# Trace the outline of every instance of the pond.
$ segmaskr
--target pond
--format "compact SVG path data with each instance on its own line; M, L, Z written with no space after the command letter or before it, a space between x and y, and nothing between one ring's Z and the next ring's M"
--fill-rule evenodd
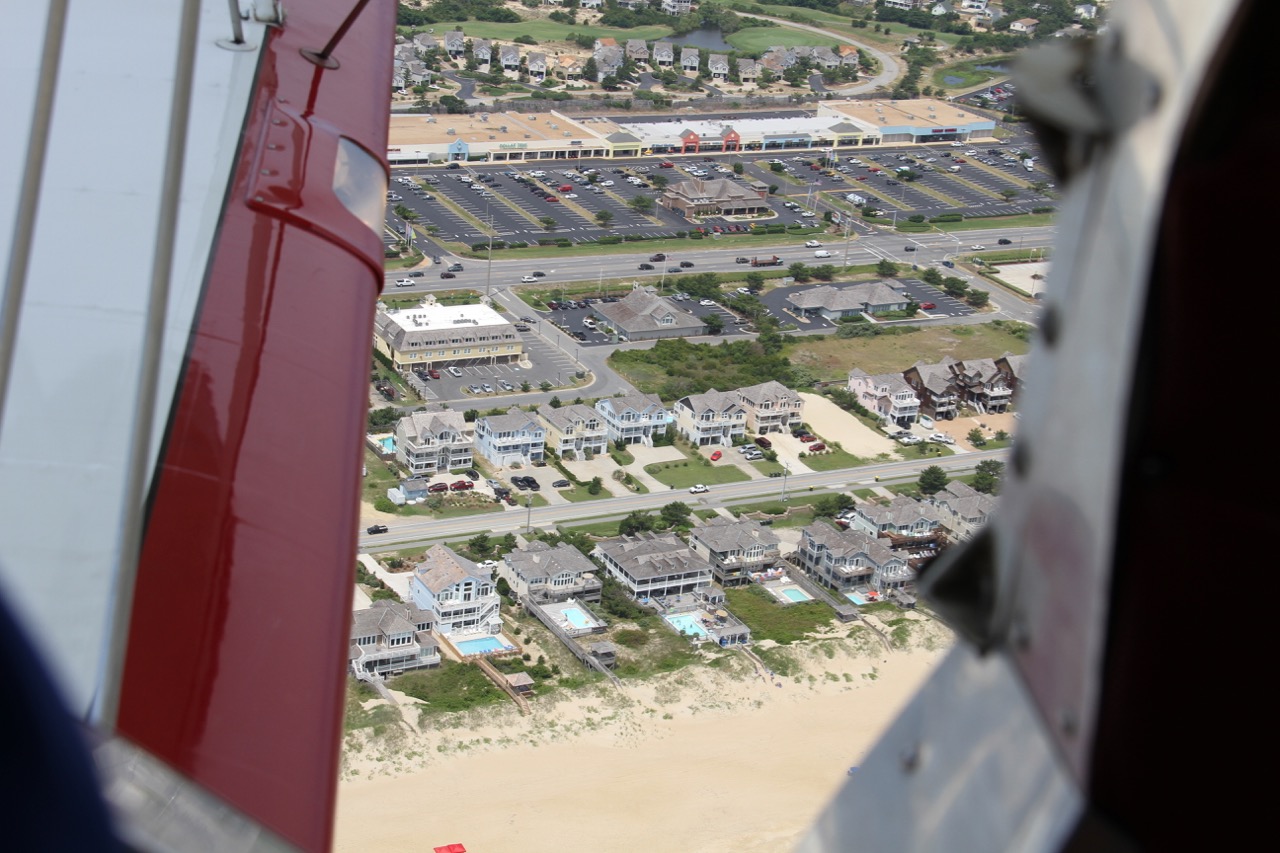
M717 27L701 27L682 35L674 35L662 40L678 46L690 46L705 50L720 52L727 52L734 49L724 39L721 30Z
M975 70L990 71L1001 73L1008 73L1009 69L1003 65L998 64L994 65L974 65Z

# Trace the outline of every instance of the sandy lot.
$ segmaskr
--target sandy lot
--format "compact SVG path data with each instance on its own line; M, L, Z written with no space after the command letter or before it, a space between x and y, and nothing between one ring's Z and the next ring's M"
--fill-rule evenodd
M338 805L335 850L417 851L460 841L473 853L583 849L618 851L665 849L744 853L785 850L793 846L861 757L938 661L950 639L934 622L916 624L914 650L889 653L866 634L794 652L803 668L799 675L769 679L743 656L734 655L732 669L696 667L614 689L599 687L537 700L533 715L523 718L509 708L472 712L449 724L427 720L423 734L398 729L390 739L369 741L364 733L350 735Z
M882 453L894 453L899 446L882 433L868 427L852 415L841 409L827 398L818 394L802 393L801 397L804 401L804 421L825 441L839 441L845 451L862 458L872 458ZM796 441L788 434L783 437L783 441ZM797 447L803 449L803 444L796 442Z
M980 429L988 439L993 438L996 432L1002 430L1012 435L1016 435L1019 421L1010 413L977 415L935 422L934 430L951 436L957 441L952 447L957 451L971 451L977 449L967 439L968 433L975 428Z
M999 264L998 277L1016 287L1032 295L1045 291L1051 262L1028 262L1022 263ZM1041 278L1032 278L1037 275Z

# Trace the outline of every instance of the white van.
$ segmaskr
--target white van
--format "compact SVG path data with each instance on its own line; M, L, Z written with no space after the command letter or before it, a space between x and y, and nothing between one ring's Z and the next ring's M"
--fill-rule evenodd
M826 250L819 250L814 252L814 258L829 258L832 256L830 251Z
M952 166L948 168L949 172L955 173L961 170L961 166Z

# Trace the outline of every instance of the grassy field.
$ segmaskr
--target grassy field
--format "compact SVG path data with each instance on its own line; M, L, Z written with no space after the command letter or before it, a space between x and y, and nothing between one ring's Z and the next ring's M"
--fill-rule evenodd
M697 661L699 657L690 642L679 635L657 615L645 615L632 622L623 622L616 625L599 638L613 642L618 646L618 661L615 671L621 678L643 678L657 673L674 671Z
M660 482L673 488L684 489L696 484L712 485L750 480L749 476L734 465L706 465L690 461L682 462L681 461L648 464L644 470Z
M831 46L838 43L833 40L829 41L809 32L787 28L769 27L752 27L742 29L724 39L741 53L763 53L774 45L789 47L801 45L821 44Z
M745 587L726 590L727 603L731 612L751 628L753 641L773 640L781 644L787 644L801 640L809 633L827 626L833 620L833 612L825 602L813 601L786 606L781 605L759 586L753 584Z
M960 222L931 223L938 229L944 231L961 231L983 229L989 229L995 227L1019 227L1048 226L1054 224L1055 218L1054 214L1015 214L1007 216L994 216L966 219Z
M977 69L977 65L998 65L1010 62L1015 58L1011 55L999 55L972 59L937 67L932 72L932 85L955 89L959 89L982 85L989 80L1005 78L1006 73ZM963 78L963 82L949 84L944 82L944 78L949 76Z
M617 536L619 523L616 519L612 521L598 521L572 525L558 525L559 529L581 533L593 536L608 537Z
M508 698L473 664L461 664L445 659L439 668L412 672L389 680L388 685L392 689L401 691L426 703L423 713L451 712L503 702Z
M616 244L576 243L567 249L554 246L533 246L517 249L494 249L494 259L527 259L531 260L557 258L574 255L589 255L648 254L660 252L670 254L688 251L714 249L736 254L749 255L767 247L792 244L799 248L807 240L822 236L826 230L811 229L802 233L790 233L761 235L751 234L731 234L716 238L695 239L672 237L664 239L624 242ZM485 253L472 252L469 246L458 245L460 255L475 258L484 257ZM547 232L546 238L556 238L557 232ZM628 283L637 276L628 275L626 279ZM659 273L655 272L651 277L658 278ZM741 274L751 271L748 267Z
M831 450L816 454L806 455L802 462L814 471L823 471L859 467L869 464L869 461L853 455L842 450Z
M576 486L570 489L561 489L557 490L567 501L574 502L585 502L611 498L610 492L602 488L598 495L591 495L586 486Z
M948 355L960 360L998 357L1005 352L1024 354L1029 351L1029 344L1001 328L985 324L973 326L932 327L900 335L882 335L872 338L838 339L830 336L821 340L801 339L788 344L785 351L792 363L809 367L821 379L837 380L846 378L849 364L856 364L870 375L899 372L919 360L934 364Z

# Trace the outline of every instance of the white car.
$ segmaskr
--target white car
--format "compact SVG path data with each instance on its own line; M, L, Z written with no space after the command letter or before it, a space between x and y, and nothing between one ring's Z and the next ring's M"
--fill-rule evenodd
M524 275L521 279L521 283L533 283L537 281L535 277L531 275Z
M712 300L706 299L702 299L699 301L699 305L705 307L713 307L717 304Z
M689 492L692 494L699 494L708 492L709 490L707 486L702 484L697 484L689 488Z
M562 196L562 198L567 199L575 199L579 197L577 193L567 193Z
M972 245L971 248L972 251L981 251L986 249L988 247L978 244L980 245Z
M804 245L808 248L818 248L822 246L822 243L816 240L808 240Z
M610 187L614 186L614 181L610 180L605 180L601 182L600 181L600 185L606 187Z
M929 436L929 441L936 443L947 444L954 444L955 440L951 436L940 433L934 433Z
M398 287L402 287L411 286L415 283L411 279L407 278L396 280L395 285Z
M803 218L812 218L817 215L813 212L809 211L805 211L799 215Z
M831 252L827 250L823 249L814 252L814 257L822 259L823 258L828 258L832 257Z

